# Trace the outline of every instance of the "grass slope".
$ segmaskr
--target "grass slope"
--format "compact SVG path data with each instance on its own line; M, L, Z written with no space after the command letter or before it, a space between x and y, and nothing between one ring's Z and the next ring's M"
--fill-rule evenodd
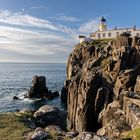
M140 140L140 128L139 128L126 132L122 133L122 140Z
M16 113L6 113L4 114L0 114L0 140L21 140L25 139L24 136L24 134L30 131L30 128L26 126L22 120L24 118L21 116L17 116Z

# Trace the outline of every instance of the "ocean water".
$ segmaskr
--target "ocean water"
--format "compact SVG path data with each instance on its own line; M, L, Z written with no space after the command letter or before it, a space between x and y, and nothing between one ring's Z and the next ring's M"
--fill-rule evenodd
M24 94L28 91L31 85L32 78L34 75L41 76L45 76L48 89L54 91L58 91L60 92L64 82L66 73L65 69L66 65L64 64L59 64L37 63L0 63L0 112L9 112L18 110L26 108L37 108L45 104L52 104L61 108L60 98L57 98L53 100L49 101L47 100L42 102L38 100L22 99ZM13 100L13 96L15 96L15 95L21 98L21 100Z

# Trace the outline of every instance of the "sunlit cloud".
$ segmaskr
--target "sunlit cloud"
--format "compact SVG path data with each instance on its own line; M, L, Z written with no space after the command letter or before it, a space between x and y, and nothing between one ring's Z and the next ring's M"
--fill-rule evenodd
M75 22L81 21L81 19L69 16L63 15L59 15L51 18L62 21Z
M88 34L86 33L90 34L89 33L97 31L99 23L99 18L97 18L92 20L91 20L81 25L78 30L80 32Z
M0 26L0 49L4 48L5 49L11 51L17 52L22 54L41 55L51 55L55 54L56 60L57 58L57 52L59 51L64 52L68 54L70 53L71 49L74 43L74 41L72 41L72 35L68 34L73 32L73 30L62 25L53 25L50 21L34 17L28 15L24 15L21 13L13 13L9 11L5 10L4 11L0 10L0 22L3 23L8 24L8 26ZM14 27L11 25L19 25L23 27ZM33 29L29 29L28 27L34 27ZM63 32L66 34L61 34L61 32ZM36 29L39 28L38 30Z
M97 28L97 19L94 20L86 23L81 24L81 25L78 29L69 27L56 22L55 23L49 20L35 17L28 14L25 14L21 12L15 13L12 12L7 10L0 10L0 61L20 61L41 62L66 62L68 57L71 52L73 48L74 44L78 42L78 35L82 33L87 33L93 31ZM75 22L79 20L73 17L61 16L60 15L60 20ZM37 9L37 7L32 7L33 9Z
M28 26L29 27L44 28L52 30L59 31L60 29L54 25L50 21L34 17L26 14L18 13L13 13L7 10L0 10L0 22L3 23L4 23L8 24L13 25Z
M24 53L40 55L43 54L47 56L49 54L55 54L55 50L57 52L61 47L61 51L65 51L64 52L68 50L68 51L70 50L66 48L69 47L73 44L72 43L71 39L69 39L59 35L60 36L50 33L52 32L43 33L32 31L31 31L9 27L0 26L1 35L0 38L0 48L4 48L5 49L10 50L24 54Z
M32 10L38 10L43 9L44 10L48 10L48 7L47 7L43 5L38 5L40 6L33 6L29 8Z

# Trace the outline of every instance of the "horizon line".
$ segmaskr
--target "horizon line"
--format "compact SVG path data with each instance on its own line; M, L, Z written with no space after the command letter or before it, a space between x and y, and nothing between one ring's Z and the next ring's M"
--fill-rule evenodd
M25 63L28 64L26 63L33 64L66 64L66 62L22 62L24 61L20 62L14 62L16 61L10 62L11 61L7 62L9 61L4 62L6 61L0 61L0 63L23 63L21 64Z

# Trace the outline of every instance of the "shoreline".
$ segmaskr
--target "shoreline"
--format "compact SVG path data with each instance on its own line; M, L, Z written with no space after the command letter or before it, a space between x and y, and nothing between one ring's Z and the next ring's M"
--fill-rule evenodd
M51 92L57 91L61 91L62 85L63 87L63 82L65 79L65 65L57 64L58 65L52 64L54 65L48 64L49 65L43 64L35 65L27 64L27 66L22 64L8 64L2 63L0 69L1 73L0 78L1 79L0 82L0 110L3 110L5 113L5 109L6 110L10 111L18 109L27 108L29 105L29 108L33 106L33 107L37 105L35 103L35 105L31 103L27 101L15 101L15 102L12 100L13 96L18 96L18 95L28 91L31 85L32 81L31 82L33 75L42 75L46 77L47 78L46 82L48 89L53 91ZM54 101L51 102L55 103ZM56 103L57 105L57 100ZM11 108L16 108L14 109Z

